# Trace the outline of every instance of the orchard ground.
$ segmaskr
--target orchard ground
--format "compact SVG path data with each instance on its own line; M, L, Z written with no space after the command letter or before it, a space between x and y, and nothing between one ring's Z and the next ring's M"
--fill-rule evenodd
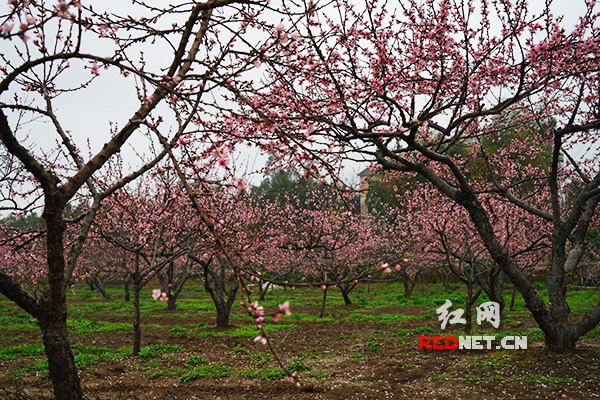
M131 357L131 304L122 300L123 290L120 286L109 287L107 300L82 285L69 295L70 337L83 386L89 398L100 399L375 399L399 398L420 399L539 399L555 398L592 399L600 396L600 329L596 328L580 340L577 351L559 355L543 350L543 336L518 296L514 311L505 310L498 330L488 323L474 324L472 335L494 335L497 340L508 335L528 336L528 350L418 350L419 335L462 335L461 327L454 326L442 332L435 310L448 299L457 307L464 308L464 294L457 284L454 291L445 292L440 285L418 285L410 299L404 299L401 286L396 284L362 286L351 294L354 305L345 306L337 289L328 291L326 318L318 319L322 295L320 288L270 291L263 304L268 312L275 312L278 304L289 299L293 315L265 324L275 348L290 370L301 374L301 389L287 381L267 347L252 340L257 335L255 324L239 306L233 308L230 330L216 330L213 304L199 282L192 282L181 293L176 311L166 311L166 304L150 299L151 290L159 285L148 285L142 302L143 347L139 357ZM0 398L48 398L51 389L41 336L36 322L0 295ZM600 290L582 289L568 292L574 316L578 316L600 299ZM508 290L504 292L508 303L511 294ZM482 296L476 305L488 300Z

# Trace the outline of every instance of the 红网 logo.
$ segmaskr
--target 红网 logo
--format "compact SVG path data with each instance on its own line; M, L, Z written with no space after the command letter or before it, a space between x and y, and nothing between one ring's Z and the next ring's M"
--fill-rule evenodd
M527 349L527 336L507 336L503 337L497 342L495 336L440 336L419 336L419 349L441 350L444 349L488 350L495 349ZM487 321L497 329L500 324L500 305L496 302L486 302L476 308L477 314L477 324ZM452 304L448 299L444 304L435 311L439 315L438 319L441 323L441 329L445 330L447 324L466 324L466 319L462 317L464 313L463 308L448 312Z
M502 338L499 344L494 344L496 336L419 336L419 349L430 349L434 350L449 349L467 349L471 350L496 349L527 349L527 337L523 336L507 336Z

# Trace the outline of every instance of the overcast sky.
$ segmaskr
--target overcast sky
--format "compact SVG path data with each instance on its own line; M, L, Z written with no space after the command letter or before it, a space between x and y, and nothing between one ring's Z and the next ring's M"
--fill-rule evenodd
M121 127L138 107L139 103L132 85L124 80L116 71L110 69L101 73L101 78L93 82L83 93L61 96L60 101L55 106L58 115L81 147L85 148L88 137L94 150L99 149L107 139L111 122ZM556 0L553 7L556 15L564 15L564 25L568 29L577 21L577 17L585 10L585 0ZM51 126L32 123L24 128L34 142L48 146L55 138L50 139ZM266 157L251 151L245 151L238 159L240 170L258 169L264 165ZM148 147L148 142L140 135L136 135L123 152L124 158L135 160L135 152ZM110 9L114 7L121 13L127 13L130 2L122 0L104 0L94 3L96 8ZM157 45L146 55L149 63L162 61L164 52L169 52L168 48ZM365 166L349 164L344 174L347 180L356 182L355 175ZM531 5L532 12L538 12L544 5L544 0L532 0ZM0 40L0 51L6 54L12 51L9 41ZM102 44L88 41L84 45L90 52L103 49L94 47ZM7 6L3 1L0 8L4 12ZM261 177L257 176L252 180L256 184ZM89 71L80 71L80 73L89 75ZM68 79L67 75L62 79Z

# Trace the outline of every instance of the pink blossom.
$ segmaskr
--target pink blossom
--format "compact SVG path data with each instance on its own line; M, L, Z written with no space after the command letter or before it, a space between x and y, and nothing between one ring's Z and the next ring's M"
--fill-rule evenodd
M9 21L5 23L4 23L0 29L3 34L9 34L12 30L14 26L14 23L10 21Z
M245 179L243 177L242 179L236 180L235 187L236 185L236 191L237 195L241 194L242 193L246 190L247 186L247 183Z
M386 274L391 273L391 269L387 266L390 264L387 263L385 263L381 265L382 272Z
M58 17L62 18L66 18L70 15L68 12L69 4L65 1L67 0L59 0L57 5L54 6L56 12Z
M97 63L95 62L94 61L91 67L91 71L96 75L99 75L99 67Z
M258 343L259 342L264 345L268 344L267 343L267 338L261 334L254 339L254 342Z
M168 298L167 293L163 292L161 295L160 300L162 302L167 302L168 300Z
M154 289L152 292L152 298L155 300L159 299L161 295L161 290L159 289Z
M254 315L258 317L263 317L265 314L264 308L263 306L259 306L255 308L255 312Z
M218 164L223 167L227 166L228 165L230 160L225 156L223 156L218 160Z
M287 316L291 315L289 301L285 301L284 303L279 305L279 307L280 311L284 312L284 315Z
M281 33L285 28L285 27L282 23L278 25L277 24L276 28L275 28L278 33Z
M156 96L152 95L148 97L147 97L145 101L146 108L147 107L148 107L154 102L155 98L155 97Z
M327 290L327 286L324 284L323 284L319 287L323 290Z

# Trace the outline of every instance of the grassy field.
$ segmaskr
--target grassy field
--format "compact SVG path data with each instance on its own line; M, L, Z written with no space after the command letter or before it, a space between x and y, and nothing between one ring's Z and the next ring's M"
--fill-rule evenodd
M595 329L580 341L578 350L565 356L543 351L543 336L518 297L514 311L505 310L498 330L487 323L478 326L475 320L472 335L493 335L498 340L505 336L528 336L528 350L418 350L419 335L463 335L461 326L453 326L442 332L435 310L448 299L457 307L464 308L465 293L458 284L448 293L439 285L418 286L410 299L404 299L401 286L396 284L361 286L351 295L354 305L346 307L338 291L329 290L325 318L318 318L322 292L318 289L276 290L268 293L264 306L268 313L275 312L278 304L288 299L293 314L277 323L271 321L264 324L277 352L290 371L301 374L302 387L298 389L287 380L267 347L253 341L257 333L254 321L245 314L243 308L234 306L229 330L216 330L213 303L198 282L190 282L181 295L175 311L166 311L166 304L150 299L151 285L142 301L143 347L137 358L131 355L131 304L122 300L123 289L118 286L108 288L108 300L80 285L69 296L69 319L70 337L83 385L91 398L113 399L194 399L251 399L255 398L358 399L413 398L435 399L559 398L588 399L600 396L598 385L600 374L600 329ZM0 398L46 398L51 386L37 322L4 298L0 298ZM578 316L600 300L600 290L585 289L569 293L573 315ZM475 305L488 300L482 296Z

